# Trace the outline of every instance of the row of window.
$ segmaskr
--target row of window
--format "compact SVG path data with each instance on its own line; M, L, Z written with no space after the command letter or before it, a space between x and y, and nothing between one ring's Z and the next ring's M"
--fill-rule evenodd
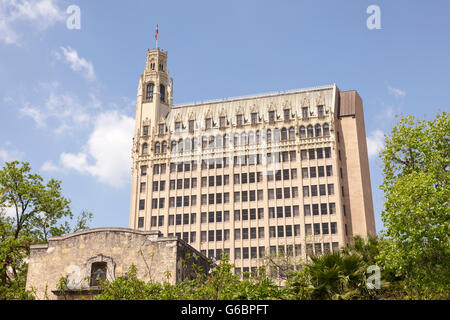
M261 122L262 118L258 116L258 112L252 112L250 115L250 123L254 125ZM224 128L230 124L230 122L226 116L219 116L218 127L220 128ZM207 117L204 121L204 129L210 129L218 125L212 121L214 120L210 117ZM288 108L283 110L284 121L295 119L295 115L291 113L291 109ZM269 122L274 122L280 119L281 115L275 114L277 113L272 110L268 112L268 118ZM241 127L244 123L248 123L248 119L244 119L243 114L236 114L236 125ZM309 107L302 107L302 119L307 119L313 114L309 112ZM191 133L196 129L195 125L197 120L188 120L188 129ZM317 117L324 117L324 108L321 104L317 108ZM180 132L183 127L181 121L175 121L175 132ZM146 96L148 100L153 93L153 84L149 84L147 87L148 94ZM165 131L165 124L159 124L159 134L163 134Z
M326 148L307 149L301 150L301 160L308 160L330 158L331 156L331 147L324 147ZM284 151L282 152L267 153L266 158L267 164L287 162L289 161L293 162L296 161L296 151ZM233 166L244 165L255 165L262 164L262 154L256 154L252 155L233 156ZM201 161L201 169L216 169L225 168L229 166L231 157L224 157L223 158L211 159ZM191 161L187 162L170 163L170 173L177 172L182 172L197 171L197 161ZM154 164L153 174L166 174L166 164L162 163L163 164ZM141 175L147 175L147 166L141 166Z
M261 145L261 131L258 130L254 133L253 131L234 134L232 142L230 134L211 136L202 136L200 145L199 139L195 137L193 138L188 137L183 139L173 140L171 141L170 148L171 152L176 152L180 153L185 152L196 151L201 146L201 150L227 148L232 147ZM291 141L295 140L295 131L294 126L288 129L282 127L281 132L278 128L273 130L267 129L265 137L265 142L268 144L276 144L280 142ZM329 136L329 126L326 122L322 127L319 123L313 128L312 124L307 127L301 126L299 130L300 138L309 138L322 136ZM168 153L168 144L166 140L154 142L154 153ZM148 154L148 142L143 142L141 149L143 155Z
M233 217L234 221L242 221L264 219L264 208L252 208L250 209L235 209ZM336 208L335 203L322 203L320 204L304 205L304 216L319 215L319 211L321 215L334 214L336 213ZM286 217L286 218L299 216L299 208L298 204L293 206L288 206L268 207L269 219ZM201 223L225 222L230 221L230 211L215 211L210 212L201 212ZM184 214L173 214L169 215L168 225L177 225L196 224L196 213L186 213ZM164 215L159 216L153 216L152 219L151 226L164 226ZM139 220L138 227L144 227L144 217L140 217Z
M267 181L277 181L293 179L297 179L297 168L286 169L267 172ZM302 168L302 178L324 177L326 172L326 176L332 176L333 173L331 164L325 167L323 166L306 168ZM234 174L233 179L233 184L242 184L260 182L263 180L262 172L252 172L248 173ZM220 186L229 184L229 175L216 175L218 176L201 177L201 187L208 187ZM170 190L181 189L189 189L197 187L197 178L174 179L170 180ZM165 191L165 181L153 181L153 191ZM140 192L145 192L146 183L141 181L140 188Z
M295 225L275 226L269 226L269 237L274 238L297 237L301 235L300 224ZM265 239L265 227L254 227L252 228L240 228L234 229L234 240ZM313 224L313 229L310 224L305 224L305 236L312 235L312 230L314 229L314 235L320 235L337 234L337 229L336 222L332 222L330 223L317 223ZM230 229L223 229L225 230L217 229L219 230L200 231L200 242L217 242L230 240ZM195 243L197 240L195 231L190 232L183 232L183 240L190 243ZM176 235L181 235L181 233L176 233ZM153 225L153 218L152 220L152 227ZM156 227L156 220L154 225Z

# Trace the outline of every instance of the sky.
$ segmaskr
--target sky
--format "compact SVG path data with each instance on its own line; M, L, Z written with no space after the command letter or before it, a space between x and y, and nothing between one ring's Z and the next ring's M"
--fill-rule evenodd
M72 212L76 215L85 209L95 214L90 227L113 226L128 227L131 173L131 151L138 80L144 69L147 48L155 48L155 24L159 26L158 46L168 52L168 68L174 82L174 104L325 85L336 83L340 90L357 90L363 100L371 179L377 232L382 229L383 192L378 188L382 181L382 163L377 154L383 148L384 138L400 116L411 114L422 119L432 119L438 112L449 111L450 91L450 1L311 0L307 1L194 1L28 0L0 0L0 167L8 160L29 161L33 171L47 179L54 178L62 181L62 192L71 202Z

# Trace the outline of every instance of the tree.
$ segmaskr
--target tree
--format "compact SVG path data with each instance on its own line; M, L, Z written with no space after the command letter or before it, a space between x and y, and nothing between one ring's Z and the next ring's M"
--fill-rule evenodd
M404 277L408 295L412 298L448 298L450 285L450 258L449 231L450 211L449 207L450 189L449 185L450 145L450 116L443 111L430 121L420 121L411 116L403 117L385 139L385 148L382 153L384 181L380 188L384 191L386 201L382 216L385 228L383 233L387 241L382 243L380 258L388 269L395 270L397 276Z
M45 185L41 176L31 173L30 163L14 161L6 162L4 167L0 170L0 236L1 243L0 250L0 299L17 298L23 296L27 267L26 258L29 254L29 247L31 243L46 243L49 236L58 236L72 231L67 219L72 219L73 215L69 207L70 201L61 195L61 182L51 178ZM87 222L93 215L88 212L83 212L77 222L76 228L87 228ZM5 214L7 210L11 212L8 217Z

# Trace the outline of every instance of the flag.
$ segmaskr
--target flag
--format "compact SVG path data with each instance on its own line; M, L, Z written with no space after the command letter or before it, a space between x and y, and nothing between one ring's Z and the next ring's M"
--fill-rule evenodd
M158 32L158 25L156 26L155 35L155 40L157 40Z

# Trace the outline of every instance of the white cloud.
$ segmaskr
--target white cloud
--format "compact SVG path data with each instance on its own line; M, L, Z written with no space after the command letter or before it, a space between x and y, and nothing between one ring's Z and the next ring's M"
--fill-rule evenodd
M50 127L48 124L49 121L57 121L52 123L53 132L57 134L61 134L72 131L74 129L83 127L90 122L91 117L86 109L86 107L77 102L77 98L70 94L66 93L59 93L52 89L47 98L42 106L32 106L29 102L25 102L23 107L19 110L21 115L32 118L38 128L43 128Z
M0 0L0 41L2 41L6 44L19 44L21 36L20 32L17 29L21 28L21 23L25 23L31 26L35 30L42 31L55 24L55 23L64 21L66 17L66 13L60 9L56 3L56 0Z
M402 90L389 86L388 87L389 92L395 96L396 97L404 97L406 94L406 92Z
M95 74L93 64L85 59L79 56L76 50L70 47L64 48L66 47L61 47L61 52L55 52L55 57L68 63L69 63L72 70L80 73L89 80L91 81L95 80Z
M378 155L383 149L384 147L384 140L385 142L384 134L381 130L377 129L378 130L373 131L370 136L367 137L367 141L368 157L371 158Z
M82 151L75 153L62 153L60 156L60 167L66 169L70 169L93 176L101 182L114 187L120 187L130 178L131 159L130 155L134 126L134 119L125 115L120 114L116 111L102 113L96 118L94 129ZM59 170L59 168L52 163L47 161L41 169L51 171Z
M24 153L15 149L7 148L9 149L4 148L0 148L0 162L7 162L17 160L21 160L24 154Z
M41 166L40 170L43 171L53 172L62 171L62 168L61 168L57 166L51 161L47 161Z

